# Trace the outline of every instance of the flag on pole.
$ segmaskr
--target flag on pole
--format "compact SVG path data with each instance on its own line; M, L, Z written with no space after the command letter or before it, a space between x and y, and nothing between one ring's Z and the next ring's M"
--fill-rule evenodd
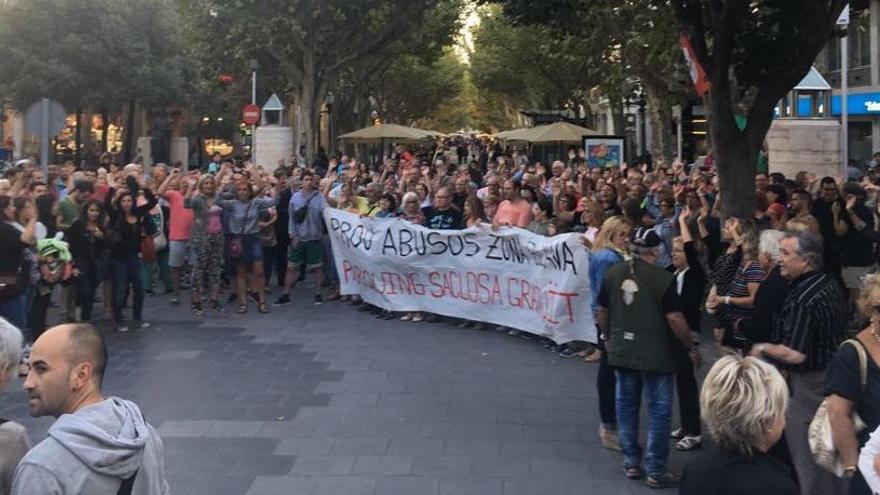
M702 96L711 89L711 84L706 74L704 69L699 62L688 35L684 33L680 35L680 42L684 56L689 67L689 72L698 96Z

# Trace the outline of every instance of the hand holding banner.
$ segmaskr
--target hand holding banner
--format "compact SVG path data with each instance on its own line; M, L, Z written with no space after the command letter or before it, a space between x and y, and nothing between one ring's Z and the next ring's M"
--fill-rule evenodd
M424 311L454 317L503 325L546 336L559 343L575 340L596 342L596 331L592 316L587 253L580 244L578 233L544 238L521 229L509 228L493 231L487 227L462 230L432 230L398 219L361 217L339 210L326 208L324 214L330 236L342 295L358 294L367 302L391 311Z

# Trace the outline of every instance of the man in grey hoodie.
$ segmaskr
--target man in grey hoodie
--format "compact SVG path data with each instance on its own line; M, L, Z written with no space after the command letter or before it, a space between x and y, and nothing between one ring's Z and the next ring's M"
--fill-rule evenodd
M24 385L29 395L29 413L35 417L50 415L58 418L48 431L48 437L32 449L20 462L13 479L13 495L54 494L103 494L166 495L170 492L165 477L162 441L157 432L144 418L136 404L114 397L103 398L101 388L107 355L102 335L89 324L65 324L49 329L34 343L30 357L31 368Z

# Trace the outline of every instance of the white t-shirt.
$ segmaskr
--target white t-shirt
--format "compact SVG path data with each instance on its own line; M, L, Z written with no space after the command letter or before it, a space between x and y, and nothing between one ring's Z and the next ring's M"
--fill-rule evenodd
M874 468L874 459L880 452L880 427L872 432L869 439L860 452L858 463L858 468L872 492L873 493L880 493L880 477Z

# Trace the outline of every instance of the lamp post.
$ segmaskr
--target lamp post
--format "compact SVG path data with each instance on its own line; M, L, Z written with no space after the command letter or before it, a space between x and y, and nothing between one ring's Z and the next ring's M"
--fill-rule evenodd
M258 63L257 59L253 58L249 60L249 68L251 72L251 104L256 106L256 93L257 75ZM255 145L256 141L255 138L256 124L251 126L251 143L250 150L251 160L255 161Z

